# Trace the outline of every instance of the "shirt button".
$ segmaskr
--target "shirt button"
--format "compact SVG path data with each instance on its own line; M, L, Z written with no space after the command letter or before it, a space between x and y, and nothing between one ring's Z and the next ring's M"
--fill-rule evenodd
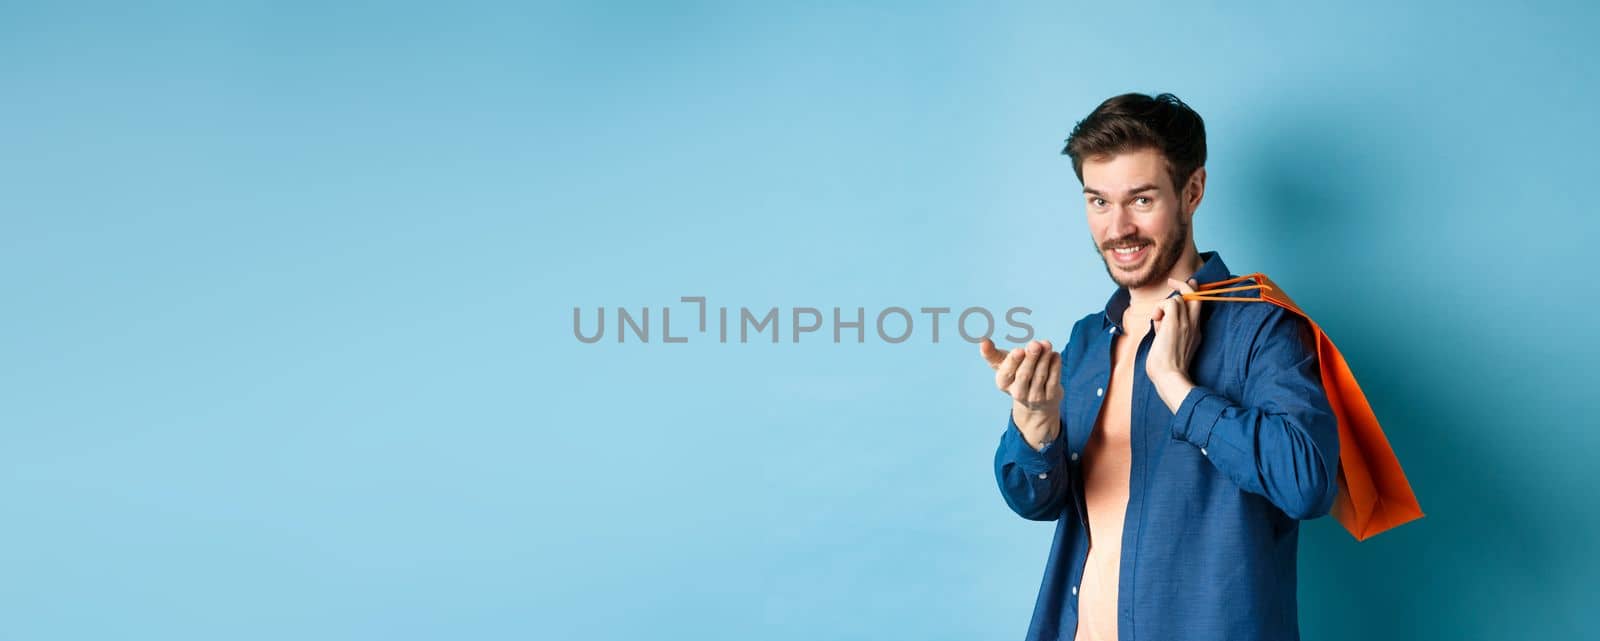
M1076 452L1072 452L1070 458L1074 461L1078 460L1079 456L1080 455Z
M1077 586L1072 586L1071 588L1071 592L1073 595L1077 595L1078 591L1078 590Z
M1097 388L1096 393L1097 397L1103 396L1103 392L1104 392L1103 388Z
M1206 448L1202 447L1200 450L1202 454L1203 455L1207 455L1207 451Z
M1046 479L1047 477L1047 473L1042 472L1038 474L1038 478L1041 479Z
M1116 326L1115 328L1114 326L1110 328L1108 333L1113 334L1117 333L1116 332Z

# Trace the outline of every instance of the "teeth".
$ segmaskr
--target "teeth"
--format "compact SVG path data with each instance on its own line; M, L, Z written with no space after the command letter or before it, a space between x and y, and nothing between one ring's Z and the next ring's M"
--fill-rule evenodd
M1139 250L1143 248L1142 244L1141 246L1132 247L1126 248L1115 248L1114 251L1119 254L1128 255L1135 253Z

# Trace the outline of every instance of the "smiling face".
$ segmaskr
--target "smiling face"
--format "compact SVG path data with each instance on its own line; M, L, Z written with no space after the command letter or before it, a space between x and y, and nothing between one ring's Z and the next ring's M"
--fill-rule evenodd
M1185 200L1174 187L1164 157L1158 150L1149 148L1112 155L1085 158L1081 166L1088 225L1096 251L1100 254L1113 281L1131 290L1161 286L1181 259L1192 252L1190 222L1204 185L1204 168L1198 169L1190 180L1190 192Z

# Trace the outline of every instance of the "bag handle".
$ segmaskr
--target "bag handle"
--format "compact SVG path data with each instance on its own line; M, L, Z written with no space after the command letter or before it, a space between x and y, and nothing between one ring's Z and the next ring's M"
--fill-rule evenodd
M1263 274L1258 272L1229 279L1197 285L1195 293L1185 293L1180 296L1185 300L1192 301L1245 302L1266 302L1259 292L1273 290L1271 286L1262 283ZM1219 296L1215 294L1248 290L1259 290L1255 297L1229 297ZM1223 287L1231 284L1254 280L1255 284L1230 287Z

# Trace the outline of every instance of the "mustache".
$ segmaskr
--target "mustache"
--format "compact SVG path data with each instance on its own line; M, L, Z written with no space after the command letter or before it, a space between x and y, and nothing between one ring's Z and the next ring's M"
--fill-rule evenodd
M1150 244L1154 244L1153 240L1142 237L1129 237L1125 238L1108 241L1100 246L1102 250L1106 250Z

